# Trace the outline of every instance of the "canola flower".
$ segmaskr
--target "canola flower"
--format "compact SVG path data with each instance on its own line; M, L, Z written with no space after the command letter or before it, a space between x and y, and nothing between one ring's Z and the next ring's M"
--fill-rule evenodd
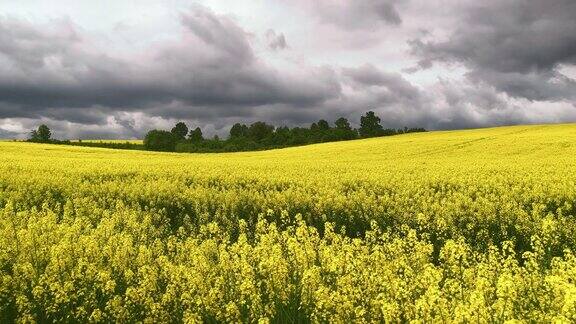
M132 144L143 144L143 140L132 140L134 139L126 140L121 140L101 139L85 139L83 140L71 140L71 142L75 143L79 142L88 143L99 143L120 144L129 143Z
M437 132L306 146L272 151L217 154L174 154L9 142L0 142L0 322L250 322L331 322L340 323L423 322L576 322L576 125L536 125L462 131Z

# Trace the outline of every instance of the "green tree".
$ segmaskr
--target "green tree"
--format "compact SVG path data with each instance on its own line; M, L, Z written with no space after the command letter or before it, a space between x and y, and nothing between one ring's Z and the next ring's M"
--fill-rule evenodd
M357 133L356 130L352 129L349 122L346 118L341 117L334 122L336 126L334 130L336 134L336 139L341 140L348 140L353 139L357 137Z
M264 140L272 135L274 131L274 126L266 124L267 123L259 121L252 124L251 125L248 130L249 136L255 140L258 141Z
M185 123L181 122L179 122L174 126L176 127L172 128L171 132L175 137L176 139L180 141L185 139L185 138L188 133L188 128Z
M38 132L39 139L44 142L48 142L51 138L51 132L49 128L49 127L44 124L40 125L37 132Z
M39 136L37 130L32 130L30 133L30 139L28 140L32 141L37 142L35 141L40 141L39 138Z
M373 137L381 135L383 131L383 127L380 124L380 118L372 111L368 111L365 116L361 116L360 121L360 127L359 132L361 137Z
M229 137L232 138L236 138L247 137L248 135L248 128L245 124L235 123L230 130Z
M342 117L339 117L335 122L336 129L347 131L352 129L349 122L346 118Z
M317 126L319 131L321 131L321 132L330 130L330 128L329 123L325 120L322 119L318 121Z
M310 130L314 133L318 132L319 130L318 124L316 123L312 123L310 127Z
M177 141L174 135L170 132L162 130L150 130L146 135L144 139L144 145L145 149L153 151L175 151L175 147Z
M191 142L200 142L204 140L202 132L200 128L198 127L197 127L193 130L191 130L188 137Z
M30 134L30 139L31 141L40 142L49 142L51 138L51 132L48 126L47 126L43 124L39 126L37 130L32 130Z

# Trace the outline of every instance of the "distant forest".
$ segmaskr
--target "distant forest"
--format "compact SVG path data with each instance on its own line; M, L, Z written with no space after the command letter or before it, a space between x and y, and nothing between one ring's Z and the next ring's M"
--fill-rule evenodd
M185 123L179 121L170 131L154 129L148 132L143 140L143 144L129 143L84 142L80 140L76 142L55 140L51 138L51 133L47 125L42 125L36 130L32 131L29 141L36 142L81 146L173 152L230 152L263 150L327 142L342 141L363 138L386 136L417 132L425 132L425 128L411 128L405 127L401 129L385 128L381 125L381 119L372 111L367 111L360 119L360 125L358 129L352 128L348 120L342 117L337 119L333 126L323 119L311 124L310 128L300 127L289 128L285 126L277 127L258 120L250 125L237 123L232 126L227 139L220 139L217 135L210 139L204 138L201 128L189 129Z

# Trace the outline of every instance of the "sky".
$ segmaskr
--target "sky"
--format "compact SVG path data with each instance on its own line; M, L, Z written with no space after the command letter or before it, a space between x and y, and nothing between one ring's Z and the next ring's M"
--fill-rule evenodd
M385 127L424 127L431 130L471 128L518 124L576 122L576 1L569 0L234 0L185 1L181 0L21 0L0 2L0 138L25 138L32 129L43 123L49 126L56 138L141 138L150 129L170 129L177 121L185 121L191 128L200 126L205 134L225 136L235 122L249 123L260 120L276 125L304 126L323 118L330 122L345 116L355 126L363 113L372 109L380 116Z

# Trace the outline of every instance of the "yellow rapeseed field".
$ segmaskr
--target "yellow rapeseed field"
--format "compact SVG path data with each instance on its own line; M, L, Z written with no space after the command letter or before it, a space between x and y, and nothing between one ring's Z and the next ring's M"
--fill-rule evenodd
M134 139L126 140L121 140L101 139L86 139L82 140L71 140L71 142L75 143L79 142L88 143L100 143L119 144L123 144L127 143L134 144L143 144L143 140L132 140Z
M533 322L576 322L576 124L503 127L488 129L421 133L259 152L216 154L176 154L12 142L0 142L0 322L7 322L334 322L503 322L509 320Z

